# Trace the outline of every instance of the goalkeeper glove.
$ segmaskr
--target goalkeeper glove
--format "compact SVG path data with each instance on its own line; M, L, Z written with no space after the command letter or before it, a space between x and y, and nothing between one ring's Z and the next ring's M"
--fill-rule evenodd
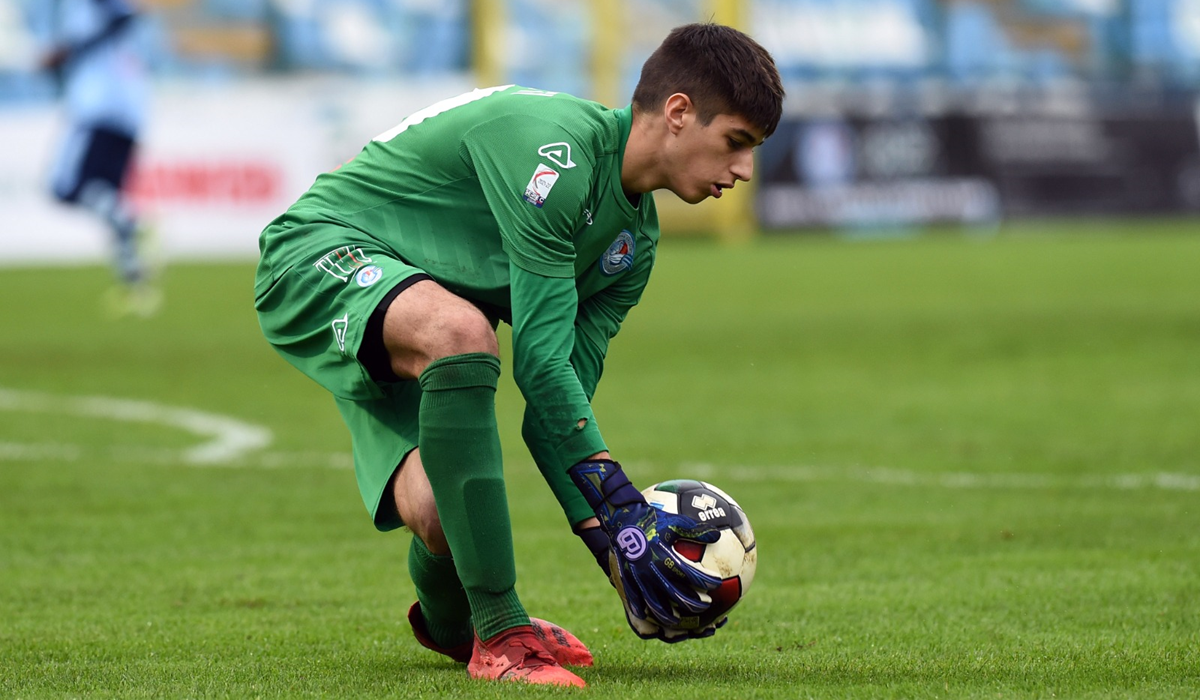
M628 623L636 635L643 639L657 639L670 644L686 640L710 637L727 622L728 618L724 616L703 628L687 630L663 627L652 620L639 618L633 614L623 594L622 600ZM620 590L619 576L615 581L611 575L613 554L608 536L600 526L576 530L577 535L582 540L614 587Z
M639 636L659 637L646 622L658 627L673 627L681 621L677 607L691 614L703 612L712 602L707 593L721 584L719 577L704 572L674 551L672 544L681 538L708 544L720 538L717 528L652 507L626 477L618 463L608 460L580 462L569 470L569 474L595 513L610 540L610 579L624 602L630 625Z

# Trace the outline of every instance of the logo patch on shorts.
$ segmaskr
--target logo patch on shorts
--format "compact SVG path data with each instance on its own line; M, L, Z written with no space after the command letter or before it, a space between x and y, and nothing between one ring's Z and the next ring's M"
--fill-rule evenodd
M314 264L315 267L347 283L351 275L356 270L373 261L358 246L347 246L340 247L327 253Z
M600 258L600 265L602 273L608 276L612 276L632 268L634 262L635 242L631 233L627 230L623 230Z
M345 346L346 334L348 326L348 313L341 318L334 320L331 324L339 351L345 354Z
M357 284L361 287L365 288L374 284L382 278L383 272L380 267L374 265L370 265L359 270L355 277Z
M560 176L558 172L543 164L539 164L525 189L524 196L525 201L539 208L542 207L551 190Z

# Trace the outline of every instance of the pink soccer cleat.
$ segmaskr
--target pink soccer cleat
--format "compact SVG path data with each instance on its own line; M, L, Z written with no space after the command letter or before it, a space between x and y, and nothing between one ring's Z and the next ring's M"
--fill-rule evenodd
M486 641L475 638L473 653L467 668L471 677L478 679L512 681L541 685L552 685L574 687L586 687L585 681L570 671L562 667L545 647L532 626L522 626L506 630Z

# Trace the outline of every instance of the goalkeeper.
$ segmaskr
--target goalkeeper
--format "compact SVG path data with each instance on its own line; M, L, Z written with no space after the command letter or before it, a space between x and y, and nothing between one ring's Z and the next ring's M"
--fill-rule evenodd
M659 231L652 190L665 188L693 204L751 178L754 148L775 130L784 93L772 58L762 47L741 32L711 23L676 28L646 62L630 106L616 111L567 95L514 86L481 89L422 109L371 141L352 162L318 178L308 192L264 230L255 284L256 306L264 335L283 357L331 393L352 436L356 476L362 496L378 530L412 529L408 564L418 597L408 617L421 644L465 663L471 677L584 686L564 665L590 665L591 655L578 639L553 624L530 618L515 592L515 567L494 400L501 365L495 329L500 320L512 325L512 373L526 400L523 437L570 523L611 577L637 634L667 639L685 616L704 609L716 580L681 564L670 545L678 537L712 541L713 528L651 509L611 457L590 407L610 340L643 292L655 260ZM691 630L689 636L711 635L712 628Z

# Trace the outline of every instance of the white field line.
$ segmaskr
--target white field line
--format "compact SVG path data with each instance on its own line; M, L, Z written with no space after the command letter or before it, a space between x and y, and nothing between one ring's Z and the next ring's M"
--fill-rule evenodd
M1170 491L1200 491L1200 475L1164 472L1139 474L1116 474L1085 476L1054 475L1029 473L1020 474L1002 473L925 473L885 467L737 466L698 463L681 465L679 472L700 479L720 479L724 481L788 483L836 481L919 487L934 487L954 489L1015 490L1088 489L1139 490L1152 488Z
M104 397L70 397L0 388L0 412L43 413L162 425L177 428L208 439L205 443L181 450L129 446L85 449L65 442L31 444L0 442L0 461L80 461L89 453L120 461L155 464L267 469L310 467L352 470L353 464L349 449L343 452L307 451L266 451L274 438L270 430L226 416L148 402ZM1012 490L1078 489L1200 491L1200 475L1168 472L1077 476L1024 473L926 473L886 467L872 467L715 465L707 463L684 463L676 470L693 478L737 482L843 482L951 489Z
M106 397L70 396L59 396L37 392L19 391L0 388L0 411L53 414L161 425L177 428L207 439L204 443L185 449L180 456L177 452L175 459L198 465L227 463L243 455L269 446L273 440L273 434L265 428L240 421L229 417L188 408L173 407L149 402Z
M92 445L86 450L80 446L58 443L22 443L0 442L0 462L38 462L42 461L71 462L100 459L119 462L168 466L188 465L209 468L252 469L279 469L293 467L353 470L353 459L350 452L293 451L260 451L239 455L227 460L205 462L187 461L186 450L128 446L97 447Z
M0 443L0 462L7 461L49 461L68 462L79 461L83 456L83 452L78 447L62 444L34 444Z

